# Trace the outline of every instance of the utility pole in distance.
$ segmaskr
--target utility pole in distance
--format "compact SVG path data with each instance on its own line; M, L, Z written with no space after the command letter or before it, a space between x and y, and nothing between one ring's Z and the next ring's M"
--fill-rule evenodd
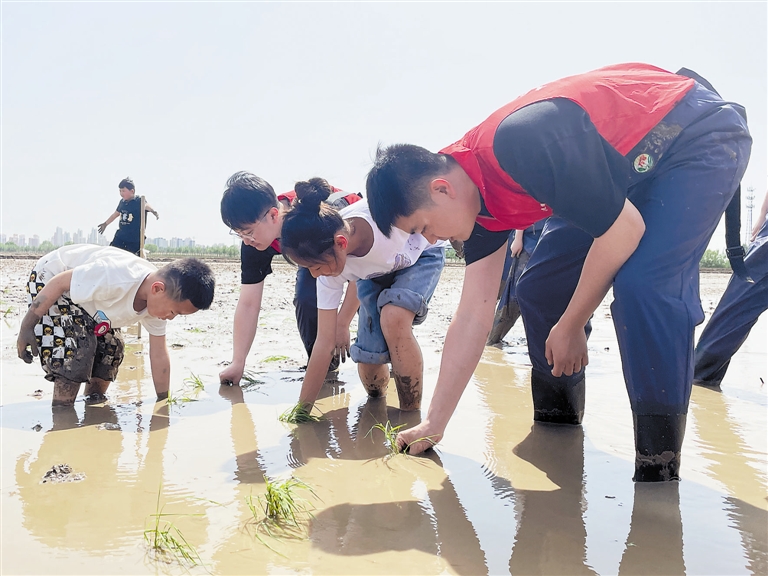
M746 200L747 216L745 239L744 244L749 244L752 229L753 225L753 213L755 193L754 192L754 187L751 186L747 188Z

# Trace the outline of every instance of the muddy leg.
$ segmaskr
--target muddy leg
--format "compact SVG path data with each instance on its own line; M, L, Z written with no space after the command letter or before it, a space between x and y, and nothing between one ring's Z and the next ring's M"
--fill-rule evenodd
M80 387L80 383L73 383L73 382L57 378L54 382L54 389L53 393L52 406L64 406L73 405L78 393Z
M97 377L92 377L86 385L84 391L87 403L98 403L106 400L106 392L111 382Z
M362 382L369 396L373 398L382 397L386 396L390 376L388 364L370 364L358 363L358 372Z
M423 360L420 348L413 334L412 326L415 314L409 310L394 305L389 303L381 309L381 327L386 340L390 355L399 399L400 410L411 411L419 410L421 405L422 391Z

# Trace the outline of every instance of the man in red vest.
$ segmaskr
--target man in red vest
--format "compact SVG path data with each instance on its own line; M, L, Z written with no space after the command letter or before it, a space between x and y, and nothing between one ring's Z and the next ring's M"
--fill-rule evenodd
M379 151L366 183L373 220L386 234L392 226L423 234L431 243L439 239L465 240L467 270L461 300L446 338L442 363L433 400L422 424L399 435L401 447L426 436L438 442L481 356L492 322L509 230L524 228L552 213L517 287L533 367L531 377L535 422L578 425L583 417L589 319L612 284L614 297L612 309L634 421L636 450L635 481L679 480L680 455L692 382L694 326L704 320L698 294L698 263L747 166L751 143L742 107L726 101L691 78L642 64L622 64L559 80L531 91L498 110L458 141L436 154L416 146L400 144ZM410 445L410 452L419 452L432 445L424 440Z

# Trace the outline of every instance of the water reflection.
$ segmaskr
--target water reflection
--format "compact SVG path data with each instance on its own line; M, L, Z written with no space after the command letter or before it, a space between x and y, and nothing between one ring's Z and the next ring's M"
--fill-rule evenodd
M581 427L534 424L528 436L513 449L515 455L539 468L558 488L554 490L519 490L517 498L522 511L509 563L510 573L515 574L595 574L594 570L586 565L586 530L582 515L585 507L584 496L584 435Z
M236 463L234 478L238 483L255 484L264 484L264 474L266 474L266 467L259 451L256 436L256 430L252 415L245 401L242 388L238 386L220 385L219 395L231 403L230 430L233 448L235 455Z
M163 452L167 438L168 418L166 405L158 405L150 420L145 457L135 469L128 471L118 465L123 448L124 437L115 407L103 405L85 405L82 420L73 407L52 409L53 425L45 434L37 453L22 453L16 461L16 481L23 510L23 525L34 536L51 547L76 549L93 554L123 546L143 529L147 516L155 511L158 490L162 478ZM85 479L79 482L55 484L49 483L41 484L41 480L51 466L68 463L74 473L85 473Z
M729 495L725 497L725 509L734 526L738 529L747 559L747 568L754 574L768 574L768 513L755 505L765 505L765 470L759 472L762 463L751 455L756 456L755 452L743 439L739 423L731 416L724 395L718 390L696 388L691 404L691 412L695 418L695 432L704 451L704 456L713 462L709 469L712 476L726 487Z
M629 533L627 537L625 550L619 566L619 575L654 574L685 574L685 565L683 559L683 535L679 495L679 482L665 483L636 483L634 487L634 502Z
M406 475L412 486L422 486L435 483L435 476L443 476L438 488L416 492L417 501L412 499L360 504L345 502L325 509L318 513L312 522L312 543L326 553L345 556L371 555L385 552L415 550L443 560L458 574L476 574L487 573L485 556L476 533L466 513L451 479L443 474L440 456L433 451L428 458L410 458L406 465L399 466L392 480L402 484ZM424 467L429 459L433 463ZM406 459L410 457L397 456Z

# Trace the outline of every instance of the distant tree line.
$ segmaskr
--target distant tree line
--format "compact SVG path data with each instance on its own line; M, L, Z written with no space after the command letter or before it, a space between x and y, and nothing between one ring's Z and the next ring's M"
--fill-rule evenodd
M213 257L218 258L239 259L240 246L203 246L168 248L159 248L154 244L146 244L145 249L146 253L155 257L170 256L174 257L178 256ZM44 241L37 247L19 246L12 242L0 243L0 253L26 253L43 255L55 249L54 245L49 241ZM730 264L723 250L706 250L700 262L701 268L730 270ZM446 252L446 258L450 261L461 261L453 248L448 248Z

